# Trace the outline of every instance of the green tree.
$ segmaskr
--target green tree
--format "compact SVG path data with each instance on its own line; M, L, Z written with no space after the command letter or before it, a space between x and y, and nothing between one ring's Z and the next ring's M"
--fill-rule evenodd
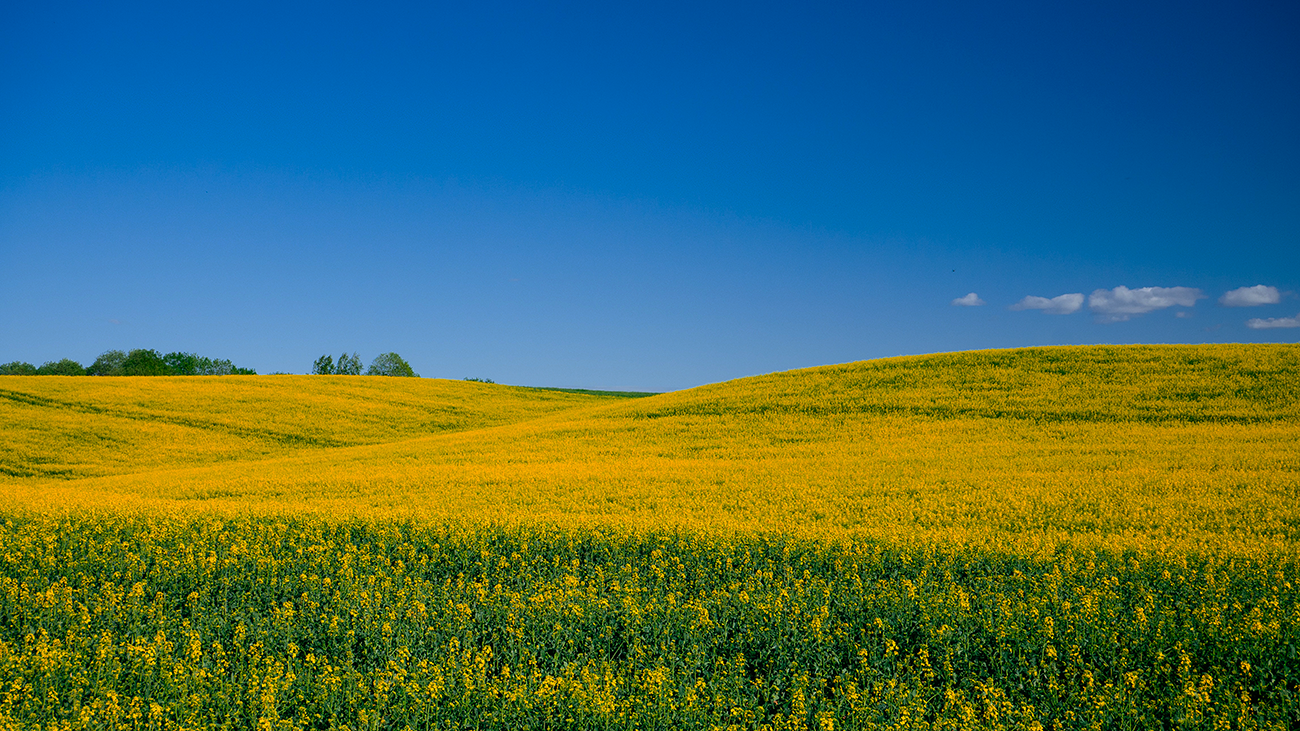
M311 374L318 375L331 375L335 373L333 357L329 355L323 355L315 361Z
M175 375L256 375L256 370L241 368L226 359L213 359L192 353L174 352L161 357Z
M104 353L84 371L86 375L140 375L145 376L168 375L256 375L256 370L235 366L230 360L209 358L192 353L176 352L160 355L157 351L148 349L135 349L128 353L118 350L111 350ZM72 361L65 360L58 363L62 368L81 367ZM46 364L43 369L52 364Z
M0 375L38 375L38 368L29 363L18 361L5 364L0 364Z
M163 361L174 375L202 375L202 361L207 360L192 353L174 352L161 357Z
M418 377L409 364L397 354L393 352L378 355L372 362L367 371L367 375L402 377Z
M361 375L362 371L362 362L358 354L354 352L351 356L345 353L340 356L335 366L334 373L338 375Z
M153 349L136 349L129 352L122 363L122 374L129 376L151 376L172 375L173 371L163 359L162 355Z
M120 350L110 350L101 354L86 370L87 375L98 376L119 376L124 375L122 367L127 357L126 353Z
M70 359L65 358L56 362L50 361L43 364L36 372L40 375L81 376L86 374L86 369L82 367L79 363Z

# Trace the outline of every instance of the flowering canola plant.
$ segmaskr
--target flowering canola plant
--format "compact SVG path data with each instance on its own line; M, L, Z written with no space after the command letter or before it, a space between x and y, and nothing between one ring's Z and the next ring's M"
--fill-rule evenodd
M888 359L774 374L635 400L429 379L306 377L0 379L0 679L0 728L927 728L1293 728L1300 724L1300 614L1297 529L1300 525L1300 347L1257 345L1043 348Z

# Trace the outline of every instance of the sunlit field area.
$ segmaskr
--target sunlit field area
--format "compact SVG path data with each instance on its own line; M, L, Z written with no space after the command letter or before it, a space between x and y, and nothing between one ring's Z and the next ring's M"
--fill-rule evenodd
M785 372L641 398L443 380L346 376L0 377L0 728L570 728L1287 729L1300 727L1300 345L1047 347L906 357Z

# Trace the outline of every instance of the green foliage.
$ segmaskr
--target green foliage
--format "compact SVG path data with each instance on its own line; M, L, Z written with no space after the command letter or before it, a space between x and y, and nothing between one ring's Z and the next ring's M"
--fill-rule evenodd
M123 371L123 364L127 357L126 353L120 350L109 350L100 355L86 370L86 375L97 376L118 376L125 375Z
M475 382L489 384L495 384L494 380L486 378L467 377L462 380L470 382Z
M382 353L374 359L365 375L378 376L405 377L418 377L409 364L395 352Z
M169 369L172 375L198 375L200 367L200 357L194 354L178 352L174 352L163 356L162 359Z
M1300 594L1293 556L1175 558L1069 550L1034 557L961 546L908 548L863 541L834 544L778 535L630 534L596 528L478 527L308 519L112 518L77 516L10 517L0 524L0 660L0 721L8 727L301 728L989 729L1291 729L1300 724Z
M5 364L0 364L0 375L38 375L38 368L29 363L18 361Z
M111 350L101 354L92 365L85 369L84 375L129 376L204 375L257 375L255 370L236 366L229 360L208 358L191 353L175 352L163 355L152 349L135 349L128 353L118 350ZM65 360L60 363L75 363Z
M171 369L163 359L162 355L153 349L134 349L129 352L122 363L122 374L128 376L157 376L172 375Z
M323 355L314 362L312 373L316 375L361 375L363 366L359 354L354 353L350 355L345 352L339 356L337 363L330 355Z
M56 362L45 362L38 370L38 375L82 376L86 374L86 369L81 366L78 362L66 358Z
M255 370L236 367L230 360L213 359L190 353L174 352L163 356L163 360L171 370L171 375L256 375Z
M335 373L333 357L329 355L323 355L314 362L312 373L314 375L332 375Z
M363 366L358 354L354 352L350 356L345 353L340 356L336 363L334 373L337 375L361 375Z

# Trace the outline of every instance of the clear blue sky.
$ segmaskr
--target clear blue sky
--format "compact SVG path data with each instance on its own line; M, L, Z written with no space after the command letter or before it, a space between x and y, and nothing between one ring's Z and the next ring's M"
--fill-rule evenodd
M305 372L321 353L398 351L425 377L488 377L504 383L661 391L776 370L910 353L1067 343L1300 341L1300 245L1300 5L1282 2L565 4L6 3L0 8L0 361L92 360L104 350L142 347L224 357L261 372Z

